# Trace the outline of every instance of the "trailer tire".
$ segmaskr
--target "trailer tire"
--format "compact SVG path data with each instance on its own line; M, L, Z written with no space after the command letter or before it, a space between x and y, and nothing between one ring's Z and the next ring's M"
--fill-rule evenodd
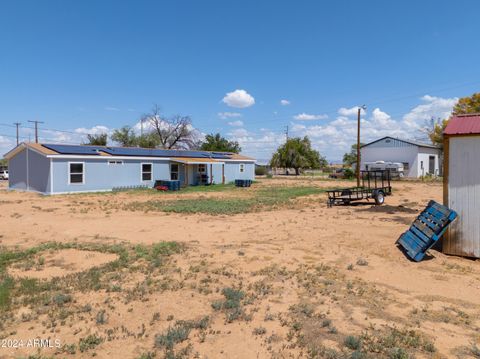
M384 203L385 197L384 192L382 191L377 191L374 196L376 206L377 205L382 205Z

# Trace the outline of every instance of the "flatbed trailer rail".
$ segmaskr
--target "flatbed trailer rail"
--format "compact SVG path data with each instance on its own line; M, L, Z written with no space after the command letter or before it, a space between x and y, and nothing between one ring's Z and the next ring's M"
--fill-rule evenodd
M362 184L360 187L340 188L327 191L328 199L327 204L329 207L340 204L347 205L354 201L366 200L373 199L378 206L384 203L385 196L391 195L392 191L391 185L390 183L391 175L389 170L374 170L372 171L361 171L361 178Z

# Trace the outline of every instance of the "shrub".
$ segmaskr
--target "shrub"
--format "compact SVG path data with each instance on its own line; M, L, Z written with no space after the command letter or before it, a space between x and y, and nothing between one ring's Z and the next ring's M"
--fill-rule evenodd
M0 310L8 308L10 304L10 292L13 287L14 283L12 278L10 277L5 277L4 279L0 280Z
M357 265L362 266L368 266L368 261L363 258L359 258L356 263Z
M199 320L177 321L174 325L169 327L165 333L161 334L157 334L155 337L155 347L160 348L165 348L166 350L171 352L173 349L175 344L180 343L188 339L189 334L192 329L197 329L204 330L208 328L210 321L210 319L207 315Z
M97 313L96 318L96 323L101 325L107 323L107 315L105 310L101 310Z
M243 291L231 288L225 288L221 291L225 299L223 300L217 300L212 303L212 308L217 311L221 310L225 311L226 315L226 321L230 323L235 320L242 318L246 320L248 319L248 317L242 308L241 301L245 298L245 294Z
M188 337L191 330L192 329L188 326L180 324L175 324L174 326L167 329L166 333L155 336L155 345L158 349L163 347L169 350L173 349L174 345L181 342L185 341Z
M255 166L255 175L258 176L262 176L267 174L267 168L264 166Z
M263 327L258 327L254 329L253 332L254 335L262 335L266 334L266 329Z
M351 179L355 177L355 175L354 171L350 168L346 168L344 171L344 177L347 179Z
M344 341L344 345L348 348L352 350L356 350L360 349L361 345L361 340L358 338L350 335L346 337Z
M72 299L71 295L67 294L59 293L60 294L56 294L52 299L53 303L59 306L63 306L63 305L72 301Z
M93 349L97 346L102 343L103 339L99 337L95 334L93 334L83 338L81 338L79 342L79 349L82 353L88 350Z
M394 348L389 352L388 357L391 359L410 359L408 352L401 348Z

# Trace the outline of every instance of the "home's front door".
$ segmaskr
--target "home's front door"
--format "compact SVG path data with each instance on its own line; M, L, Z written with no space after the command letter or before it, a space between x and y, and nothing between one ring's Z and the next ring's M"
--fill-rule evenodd
M180 165L177 163L171 163L170 168L170 179L173 180L178 180L180 179L179 176Z

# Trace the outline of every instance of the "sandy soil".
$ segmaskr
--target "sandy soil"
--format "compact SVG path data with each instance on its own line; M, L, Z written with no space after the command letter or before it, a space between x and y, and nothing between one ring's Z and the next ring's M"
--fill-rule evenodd
M20 262L9 268L8 272L11 276L21 278L50 279L84 271L93 267L102 265L113 261L119 257L115 254L73 249L60 249L62 250L48 252L44 255L34 257L32 261L25 263Z
M396 240L431 198L441 202L442 188L440 183L394 182L394 193L381 208L368 205L327 208L324 195L314 196L294 207L228 216L219 216L132 212L114 206L114 210L102 211L102 201L113 203L145 199L146 194L103 194L46 196L0 190L0 246L24 249L46 242L143 245L149 245L164 241L177 241L187 245L183 253L173 255L171 263L155 280L170 280L161 290L148 290L140 296L134 296L149 277L149 273L124 270L118 273L123 290L70 291L73 299L65 308L91 305L92 314L76 311L64 320L63 325L44 326L49 314L26 305L14 310L13 317L1 331L1 338L59 338L63 344L75 343L93 332L107 339L91 350L70 354L53 349L44 349L41 353L63 357L91 357L92 353L101 358L139 358L142 353L156 353L161 359L165 351L154 347L155 334L164 332L178 320L196 320L204 316L211 317L208 331L192 330L188 339L175 347L176 352L190 343L189 357L212 358L271 358L308 357L308 346L320 345L342 351L343 337L395 327L412 329L431 339L436 349L434 353L424 350L415 351L416 357L474 357L470 349L479 338L480 292L480 262L458 257L450 257L432 249L427 259L419 263L410 262L395 245ZM117 255L69 249L41 254L45 260L41 267L26 270L19 264L8 269L15 275L44 279L86 270L115 259ZM226 287L243 288L246 292L255 294L245 308L250 318L226 323L225 313L212 309L212 302L222 299L221 289ZM287 185L291 186L306 185L324 187L353 185L349 183L316 180L264 179L257 186ZM12 357L35 353L30 349L0 348L0 357ZM188 194L189 198L233 196L228 192ZM330 319L336 330L325 331L319 318ZM107 320L99 322L97 312L106 311ZM314 314L294 309L309 305ZM295 321L301 321L301 329L295 332Z

